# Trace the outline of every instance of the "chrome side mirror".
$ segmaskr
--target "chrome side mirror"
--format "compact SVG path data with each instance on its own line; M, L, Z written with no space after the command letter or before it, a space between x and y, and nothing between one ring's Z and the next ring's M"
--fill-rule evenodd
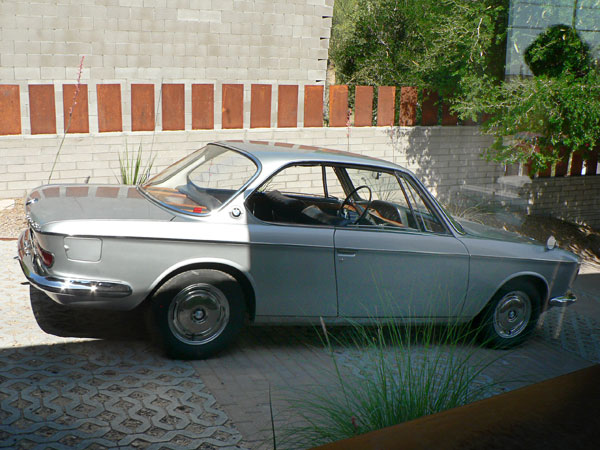
M557 245L557 242L554 236L551 235L547 240L546 243L546 250L551 251L549 250L553 250Z

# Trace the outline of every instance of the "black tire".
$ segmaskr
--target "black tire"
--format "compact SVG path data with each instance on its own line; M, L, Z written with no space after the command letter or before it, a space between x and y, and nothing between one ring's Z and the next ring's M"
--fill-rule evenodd
M221 271L209 269L198 269L181 273L170 279L157 290L152 299L152 314L161 342L170 357L176 359L203 359L215 354L227 346L237 337L244 323L246 310L242 289L233 277Z
M525 281L515 281L508 283L497 292L486 307L479 322L479 336L482 343L487 346L502 349L512 348L523 343L532 333L536 325L541 312L541 301L539 293L532 284Z

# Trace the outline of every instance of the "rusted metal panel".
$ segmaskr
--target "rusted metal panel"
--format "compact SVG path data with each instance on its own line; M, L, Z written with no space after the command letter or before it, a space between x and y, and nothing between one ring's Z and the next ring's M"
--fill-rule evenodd
M582 155L581 151L577 151L572 153L571 161L571 165L570 176L579 176L582 174L583 162Z
M251 84L251 101L250 124L250 128L270 128L271 124L271 108L272 86L269 84Z
M243 84L222 84L222 129L230 129L243 128Z
M29 95L30 123L32 135L39 134L56 134L56 121L55 94L54 85L50 84L44 85L28 85Z
M305 85L304 90L304 127L323 127L323 102L324 86L320 85Z
M87 84L63 84L63 103L64 125L65 133L89 133L89 121L88 98L88 88Z
M141 194L138 191L136 187L129 187L127 193L127 198L143 198Z
M550 165L547 167L539 171L538 176L541 178L546 178L551 177L552 169L552 165Z
M358 127L365 126L372 126L373 120L373 98L374 92L372 86L356 86L355 91L355 107L354 126Z
M60 188L55 186L56 187L52 187L44 188L42 192L43 192L45 198L50 198L59 197L60 192Z
M594 150L588 155L588 159L585 162L586 172L586 176L596 175L597 173L598 158L599 150L598 145L595 150Z
M117 198L120 189L119 187L101 186L96 189L96 197L107 198Z
M185 130L185 84L162 84L162 129L167 131L176 130Z
M571 441L581 443L577 448L596 448L600 438L600 385L598 381L600 374L600 365L595 365L538 383L435 414L427 415L414 420L317 447L312 450L376 450L433 449L440 450L504 448L568 448ZM534 444L521 445L525 442Z
M123 131L122 122L121 89L120 84L98 84L97 89L98 128L99 132L119 132Z
M450 111L450 106L448 103L444 102L442 104L442 119L441 124L444 126L456 126L458 123L458 117Z
M297 127L298 107L298 85L280 85L278 88L278 99L277 122L277 127Z
M20 99L20 89L18 85L0 85L0 135L12 135L21 134L21 122Z
M570 153L568 153L567 149L563 147L559 152L561 159L557 162L555 170L555 176L560 177L565 176L568 171L568 164L570 156Z
M131 111L132 131L153 131L155 128L155 116L154 103L155 101L154 84L131 84Z
M192 129L214 129L214 84L192 84Z
M329 87L329 125L332 127L344 127L348 125L350 120L348 106L348 85L333 85Z
M418 92L416 87L408 86L403 86L401 89L400 105L399 124L401 126L416 126L416 119L418 96Z
M378 109L377 126L393 126L395 118L395 99L396 87L392 86L382 86L378 88Z
M422 126L433 126L438 125L438 113L439 107L438 102L439 98L438 93L428 90L423 90L422 115Z
M87 197L88 195L89 187L87 186L72 186L66 188L66 196L69 197Z

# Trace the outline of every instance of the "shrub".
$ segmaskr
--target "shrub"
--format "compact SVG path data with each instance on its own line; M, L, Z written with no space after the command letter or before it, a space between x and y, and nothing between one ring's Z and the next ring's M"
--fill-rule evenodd
M333 373L324 374L324 384L299 391L290 400L292 415L301 417L299 421L288 425L281 435L281 443L287 448L306 448L350 437L449 409L492 395L496 385L481 372L494 361L479 359L478 346L464 345L474 343L475 332L464 325L404 327L393 321L382 321L372 328L354 324L344 332L333 335L323 326L326 345L334 367ZM349 352L353 355L347 366L341 361L342 355Z
M524 60L534 75L539 76L557 77L566 73L582 76L589 72L590 68L589 46L582 40L576 30L566 25L555 25L548 28L534 40L524 53Z

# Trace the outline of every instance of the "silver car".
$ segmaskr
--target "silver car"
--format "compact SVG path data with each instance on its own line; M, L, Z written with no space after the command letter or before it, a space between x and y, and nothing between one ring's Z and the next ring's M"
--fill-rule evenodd
M31 191L25 204L30 227L19 237L18 258L31 285L45 292L54 301L68 307L129 310L145 304L169 355L176 358L203 358L215 353L233 341L246 321L262 324L344 323L348 318L365 323L393 317L408 323L473 321L480 325L483 338L496 347L511 347L521 342L531 333L541 312L550 305L566 305L576 300L569 291L579 269L579 259L571 253L506 232L452 218L411 172L392 163L346 152L282 143L232 141L212 143L175 163L142 186L94 185L45 185Z

